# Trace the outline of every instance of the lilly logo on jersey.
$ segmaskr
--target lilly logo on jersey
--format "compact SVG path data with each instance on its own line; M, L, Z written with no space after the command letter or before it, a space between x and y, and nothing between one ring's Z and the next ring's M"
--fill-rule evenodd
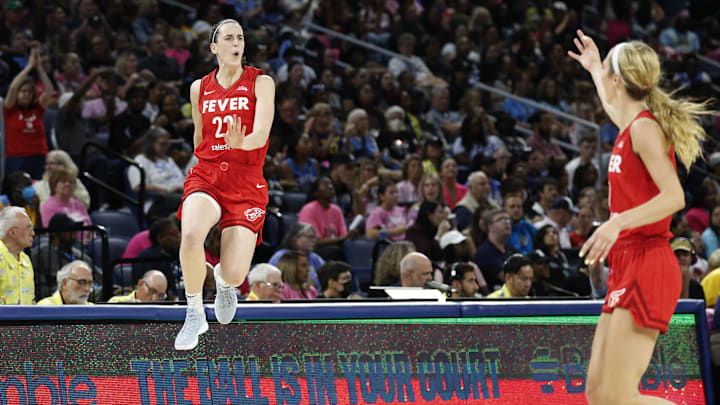
M249 110L248 104L250 99L247 97L232 97L234 98L203 100L202 113L213 112L237 111L244 110Z
M265 211L260 208L256 207L248 209L244 211L244 213L249 222L253 222L262 217L265 213Z

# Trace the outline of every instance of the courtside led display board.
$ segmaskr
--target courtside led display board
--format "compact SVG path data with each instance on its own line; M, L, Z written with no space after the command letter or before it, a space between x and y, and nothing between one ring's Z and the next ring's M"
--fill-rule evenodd
M110 306L92 308L58 307L44 312L34 307L24 307L30 317L8 316L17 309L1 308L0 404L188 404L564 404L584 403L585 378L597 315L581 314L600 307L595 303L562 302L564 311L547 304L524 304L499 307L480 303L415 304L295 305L246 305L238 310L247 318L228 325L212 324L193 352L177 352L171 347L183 317L183 308ZM677 311L666 334L661 336L640 388L645 392L684 404L704 404L709 398L705 366L707 341L700 338L699 312Z

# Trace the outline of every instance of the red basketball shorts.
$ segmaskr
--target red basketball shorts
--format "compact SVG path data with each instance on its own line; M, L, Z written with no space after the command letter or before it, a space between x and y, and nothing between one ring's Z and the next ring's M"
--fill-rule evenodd
M193 193L205 193L217 202L220 208L220 230L234 226L243 226L258 234L257 244L261 244L266 207L268 203L268 187L262 173L262 167L251 166L228 162L214 163L202 162L195 165L190 171L184 183L183 201ZM178 219L182 214L182 203L178 213Z
M675 310L682 286L681 273L677 259L670 247L668 240L662 237L638 237L634 236L617 242L613 247L609 258L610 272L608 282L608 290L602 312L611 313L616 308L623 308L630 311L636 323L642 327L656 329L663 333L667 330L671 318Z

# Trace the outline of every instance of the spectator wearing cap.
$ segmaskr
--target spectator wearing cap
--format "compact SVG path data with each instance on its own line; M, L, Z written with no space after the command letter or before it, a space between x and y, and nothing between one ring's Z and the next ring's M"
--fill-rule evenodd
M143 303L147 303L163 301L167 298L167 280L164 274L158 270L148 270L138 282L136 287L133 291L126 295L118 295L111 298L107 303L128 303L132 302Z
M457 204L453 211L456 215L456 225L459 230L463 230L472 224L472 218L473 214L478 207L487 203L494 209L500 208L499 204L490 198L491 188L490 180L484 172L480 171L474 171L468 178L468 192Z
M455 291L450 295L454 298L475 298L479 290L478 280L476 278L475 267L469 263L465 262L458 262L448 265L445 273L445 283L451 285Z
M402 204L413 203L421 199L421 181L424 174L421 157L413 153L404 160L402 168L402 180L397 185L399 197L399 203Z
M253 267L248 276L248 281L250 285L250 292L246 300L250 301L263 300L269 300L275 303L280 302L283 288L282 273L276 266L266 263L260 263Z
M512 228L510 237L507 243L520 253L529 254L533 249L533 238L538 229L525 220L523 210L523 199L521 194L515 193L513 194L508 194L503 201L503 208L508 214L512 222Z
M321 293L316 298L348 298L353 292L355 285L352 277L350 264L339 261L329 261L318 269L318 275L320 282Z
M464 262L472 261L474 254L474 246L471 240L466 235L455 229L451 229L443 234L438 242L443 253L443 258L445 263ZM437 281L443 281L442 272L438 276Z
M696 260L696 253L695 248L691 241L684 237L676 237L671 242L671 248L677 257L682 277L682 288L680 298L700 299L705 300L705 297L702 286L698 281L693 278L690 268Z
M705 253L708 257L718 250L719 245L718 242L720 234L720 205L716 205L712 210L708 227L702 232L702 239Z
M92 305L88 300L91 291L94 283L92 272L89 265L80 260L75 260L63 266L57 273L56 277L58 289L54 294L39 301L37 305Z
M35 297L34 271L32 263L23 250L31 246L35 235L33 225L24 208L11 206L0 209L0 304L14 304L29 305L34 303Z
M509 215L505 210L499 209L489 211L483 218L488 230L487 239L477 247L474 260L480 269L491 291L497 288L502 284L502 275L503 263L506 258L516 252L513 247L507 243L511 234L511 220Z
M3 20L0 26L0 51L5 52L10 51L11 38L13 33L21 30L26 27L25 10L24 4L19 0L10 0L5 2L3 9Z
M561 196L554 199L553 201L550 210L542 220L534 223L535 228L539 229L548 224L553 226L558 233L560 248L564 249L571 248L572 246L569 235L570 231L568 226L572 217L572 213L574 209L572 202L569 197Z
M528 259L531 261L533 269L533 281L530 295L537 297L544 297L557 295L553 290L549 281L551 273L550 272L550 266L551 258L544 253L541 249L535 249L527 254Z
M40 207L43 225L44 227L48 227L51 218L58 213L64 213L76 221L81 222L87 226L91 226L92 222L85 206L82 202L74 197L77 178L76 174L65 168L59 167L51 171L48 181L51 193L51 197L44 203Z
M514 254L505 261L502 267L502 271L505 276L505 282L501 288L488 295L487 298L527 298L534 279L534 272L532 262L526 257L520 254Z
M82 227L83 223L74 220L65 213L56 213L49 221L48 228L50 232L48 238L40 238L39 243L31 248L30 253L31 260L39 281L38 296L48 296L56 289L55 278L57 271L66 264L75 260L84 260L91 264L90 258L77 247L78 232L68 231L70 229Z

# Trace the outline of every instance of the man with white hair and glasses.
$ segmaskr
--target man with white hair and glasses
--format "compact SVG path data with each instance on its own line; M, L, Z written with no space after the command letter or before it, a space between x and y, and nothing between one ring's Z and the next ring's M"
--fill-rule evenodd
M34 234L33 224L23 207L10 206L0 210L0 304L13 304L30 305L34 303L34 272L30 259L22 250L32 245Z
M80 260L75 260L63 266L58 272L56 277L57 279L58 290L54 294L39 301L37 305L92 305L88 300L89 295L93 287L92 271L87 263Z
M276 266L266 263L260 263L251 270L248 276L248 280L251 290L246 300L250 301L261 300L269 300L275 303L279 302L281 296L283 284L281 271Z

